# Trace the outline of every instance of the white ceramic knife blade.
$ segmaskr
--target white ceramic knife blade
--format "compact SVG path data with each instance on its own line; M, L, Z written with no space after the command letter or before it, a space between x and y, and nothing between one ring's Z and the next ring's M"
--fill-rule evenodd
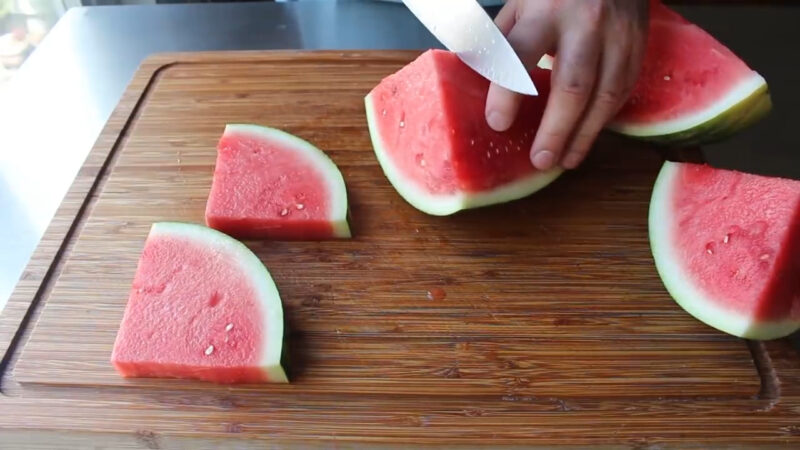
M455 53L464 63L489 80L509 90L528 95L538 95L537 90L525 67L507 40L476 0L402 0L405 4L430 32L449 50Z

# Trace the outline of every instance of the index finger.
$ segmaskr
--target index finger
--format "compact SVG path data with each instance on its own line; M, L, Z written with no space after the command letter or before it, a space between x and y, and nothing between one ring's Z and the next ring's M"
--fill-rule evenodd
M508 41L517 53L525 67L534 67L539 60L552 45L555 39L552 24L545 18L538 18L537 20L517 21L507 36ZM492 82L488 92L485 108L485 113L487 121L491 128L497 131L504 131L511 127L517 114L523 95L508 90Z

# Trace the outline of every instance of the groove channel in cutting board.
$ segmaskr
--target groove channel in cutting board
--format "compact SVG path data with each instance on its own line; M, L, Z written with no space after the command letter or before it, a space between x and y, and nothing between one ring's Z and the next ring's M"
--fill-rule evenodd
M158 391L179 388L221 391L227 388L183 381L121 380L107 363L142 245L151 222L165 220L201 222L214 164L216 142L227 122L251 122L282 128L308 140L328 152L342 170L349 189L354 240L335 242L255 242L249 244L270 270L282 294L291 341L293 385L234 388L270 392L325 392L345 400L362 392L430 396L560 396L601 398L647 396L669 397L716 396L748 398L759 390L759 379L745 343L707 328L678 309L664 290L653 266L647 240L647 204L660 159L649 150L605 139L582 170L565 176L536 196L507 205L441 218L426 216L405 204L384 178L372 152L364 118L363 97L380 79L414 57L413 53L394 58L268 59L171 65L160 73L118 153L116 162L83 227L15 369L14 378L25 385L141 387Z

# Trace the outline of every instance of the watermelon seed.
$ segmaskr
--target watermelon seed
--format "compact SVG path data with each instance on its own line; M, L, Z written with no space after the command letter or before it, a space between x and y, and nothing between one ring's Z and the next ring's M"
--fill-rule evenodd
M668 75L665 75L663 79L666 81L670 81L671 79L672 78Z
M728 243L730 239L730 235L728 234L726 234L723 240L723 242L727 244Z
M760 256L760 260L764 261L768 260L770 256L768 256L770 255L765 253Z
M289 212L287 208L283 208L280 212L280 216L287 216Z
M212 354L214 350L214 346L213 345L209 345L204 352L206 356L208 356Z
M500 154L500 150L501 149L497 148L495 149L495 153L499 155ZM505 149L506 153L508 150L507 146Z
M385 116L387 113L386 109L383 109L382 111L382 115Z
M706 249L706 250L708 254L713 255L713 251L709 248Z
M404 128L405 126L405 122L401 120L399 124L400 128Z
M232 323L228 323L225 328L225 331L228 332L232 330L233 329L233 325Z
M299 202L296 206L297 209L300 210L304 209L304 204L300 203Z
M492 142L490 142L489 145L490 147L494 147L494 143Z
M491 153L492 152L488 151L486 153L487 158L491 158Z
M475 142L474 139L471 139L470 141L470 145L473 146L474 146Z

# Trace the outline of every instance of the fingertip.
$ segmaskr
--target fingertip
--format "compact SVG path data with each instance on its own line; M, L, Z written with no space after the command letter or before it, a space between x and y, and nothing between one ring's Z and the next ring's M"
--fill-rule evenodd
M562 168L570 170L575 169L579 167L583 160L583 156L579 155L569 155L562 161Z
M548 170L554 167L555 163L555 154L548 150L541 150L532 152L531 157L531 161L535 168L539 170Z
M496 110L491 110L487 112L487 122L492 129L496 131L501 132L505 131L511 127L512 121L508 115Z
M521 96L514 92L505 89L495 84L491 84L487 94L485 112L487 123L494 130L500 132L506 131L512 126L521 103Z

